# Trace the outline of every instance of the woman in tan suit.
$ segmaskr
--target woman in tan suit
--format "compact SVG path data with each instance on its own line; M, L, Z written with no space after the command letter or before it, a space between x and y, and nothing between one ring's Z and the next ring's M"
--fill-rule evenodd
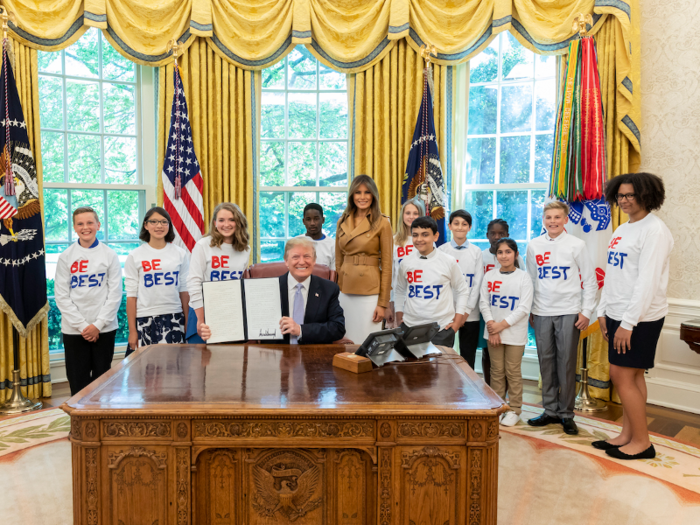
M346 337L357 344L361 344L370 333L381 329L385 311L389 304L392 275L392 232L389 218L380 212L378 190L374 181L368 175L360 175L354 178L349 190L347 206L337 225L336 240L336 268L338 275L338 283L341 291L339 299L345 314Z

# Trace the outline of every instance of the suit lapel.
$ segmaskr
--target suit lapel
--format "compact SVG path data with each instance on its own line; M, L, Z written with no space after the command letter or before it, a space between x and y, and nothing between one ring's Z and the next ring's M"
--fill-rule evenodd
M321 299L321 288L319 284L319 278L313 275L311 277L305 312L304 323L311 322L312 319L316 319L316 315Z
M281 308L283 317L289 317L288 284L288 278L289 274L288 272L283 275L279 277L280 286Z

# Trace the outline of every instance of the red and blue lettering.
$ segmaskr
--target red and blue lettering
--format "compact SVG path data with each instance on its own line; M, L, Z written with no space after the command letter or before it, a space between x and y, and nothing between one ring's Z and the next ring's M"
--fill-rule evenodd
M407 271L407 280L410 284L408 288L408 298L433 299L439 299L441 291L444 286L445 285L418 284L423 282L422 279L423 270Z
M551 252L546 252L543 254L538 254L535 256L538 267L538 279L558 279L563 277L565 281L568 279L567 271L571 268L567 266L550 265L550 260Z
M155 286L179 286L179 271L157 271L162 270L160 259L149 260L142 260L142 268L144 272L144 287L149 288Z
M624 264L624 260L629 254L615 250L618 244L621 240L621 237L615 237L611 239L608 247L609 249L608 254L607 263L614 267L618 267L623 270Z
M90 288L102 286L106 272L88 274L88 270L89 260L80 260L73 263L70 270L71 274L71 288L86 287Z

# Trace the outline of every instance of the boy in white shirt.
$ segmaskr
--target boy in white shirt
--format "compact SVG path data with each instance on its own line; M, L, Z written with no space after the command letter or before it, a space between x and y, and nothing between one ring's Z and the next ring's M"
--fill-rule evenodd
M467 306L469 298L469 288L455 259L449 255L436 249L434 244L439 238L437 222L430 217L424 216L414 220L411 226L413 244L416 249L413 254L403 259L399 266L395 296L396 320L403 329L427 323L438 322L441 329L432 340L433 344L453 347L455 335L470 312Z
M554 423L562 423L565 433L572 435L578 434L573 413L576 393L576 373L577 351L580 331L587 329L595 304L597 285L594 269L585 242L567 233L564 226L568 223L569 206L564 202L554 201L545 205L543 213L543 224L548 233L532 240L527 247L527 270L534 283L534 299L531 316L535 332L542 382L543 414L528 421L530 426L543 426Z
M305 206L303 213L303 223L306 229L306 233L297 237L310 238L314 243L317 255L316 264L322 264L328 266L331 270L336 271L335 264L335 239L325 235L322 228L325 219L322 206L316 203L310 203Z
M61 327L65 352L66 372L72 396L76 394L101 375L110 369L114 353L116 331L118 327L117 314L122 298L121 269L117 254L95 238L101 225L95 211L87 206L74 210L72 223L79 240L67 248L58 258L55 276L55 302L61 314Z
M472 225L472 216L465 210L456 210L449 215L449 226L453 239L448 243L443 244L439 249L455 258L464 277L466 283L470 290L467 306L468 316L467 320L459 330L459 342L460 354L473 370L475 365L475 356L480 334L480 317L478 304L480 287L483 276L483 266L481 250L476 246L468 242L467 237Z

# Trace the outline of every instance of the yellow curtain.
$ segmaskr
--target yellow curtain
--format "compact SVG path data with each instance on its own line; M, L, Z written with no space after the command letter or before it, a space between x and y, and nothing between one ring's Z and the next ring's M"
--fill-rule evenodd
M37 176L40 195L42 194L43 181L40 144L38 74L37 51L13 41L13 48L15 59L13 69L26 123L30 145L36 161ZM31 330L27 338L20 337L20 375L23 386L22 391L24 395L32 398L47 397L51 395L50 369L48 341L48 322L45 318ZM5 401L12 387L13 351L12 325L8 316L0 310L0 387L0 401Z
M207 40L197 37L179 60L182 79L186 95L195 151L204 181L203 195L205 224L207 229L214 208L219 202L228 201L237 203L248 218L251 229L258 223L254 200L254 186L257 169L257 150L258 140L256 128L259 117L261 86L259 72L247 71L232 65L217 55ZM158 167L162 166L170 127L170 120L173 95L173 64L159 68L158 143ZM158 176L158 201L162 205L162 179ZM251 239L255 238L250 230Z
M353 175L366 174L374 179L379 188L382 212L394 218L398 216L400 206L401 188L410 146L423 93L423 76L424 60L402 39L380 62L363 72L349 75L348 90L351 135L350 144L350 170ZM434 89L433 95L435 124L440 155L449 155L445 144L447 136L445 102L445 85L449 66L437 66L433 67ZM444 168L446 158L440 157Z

